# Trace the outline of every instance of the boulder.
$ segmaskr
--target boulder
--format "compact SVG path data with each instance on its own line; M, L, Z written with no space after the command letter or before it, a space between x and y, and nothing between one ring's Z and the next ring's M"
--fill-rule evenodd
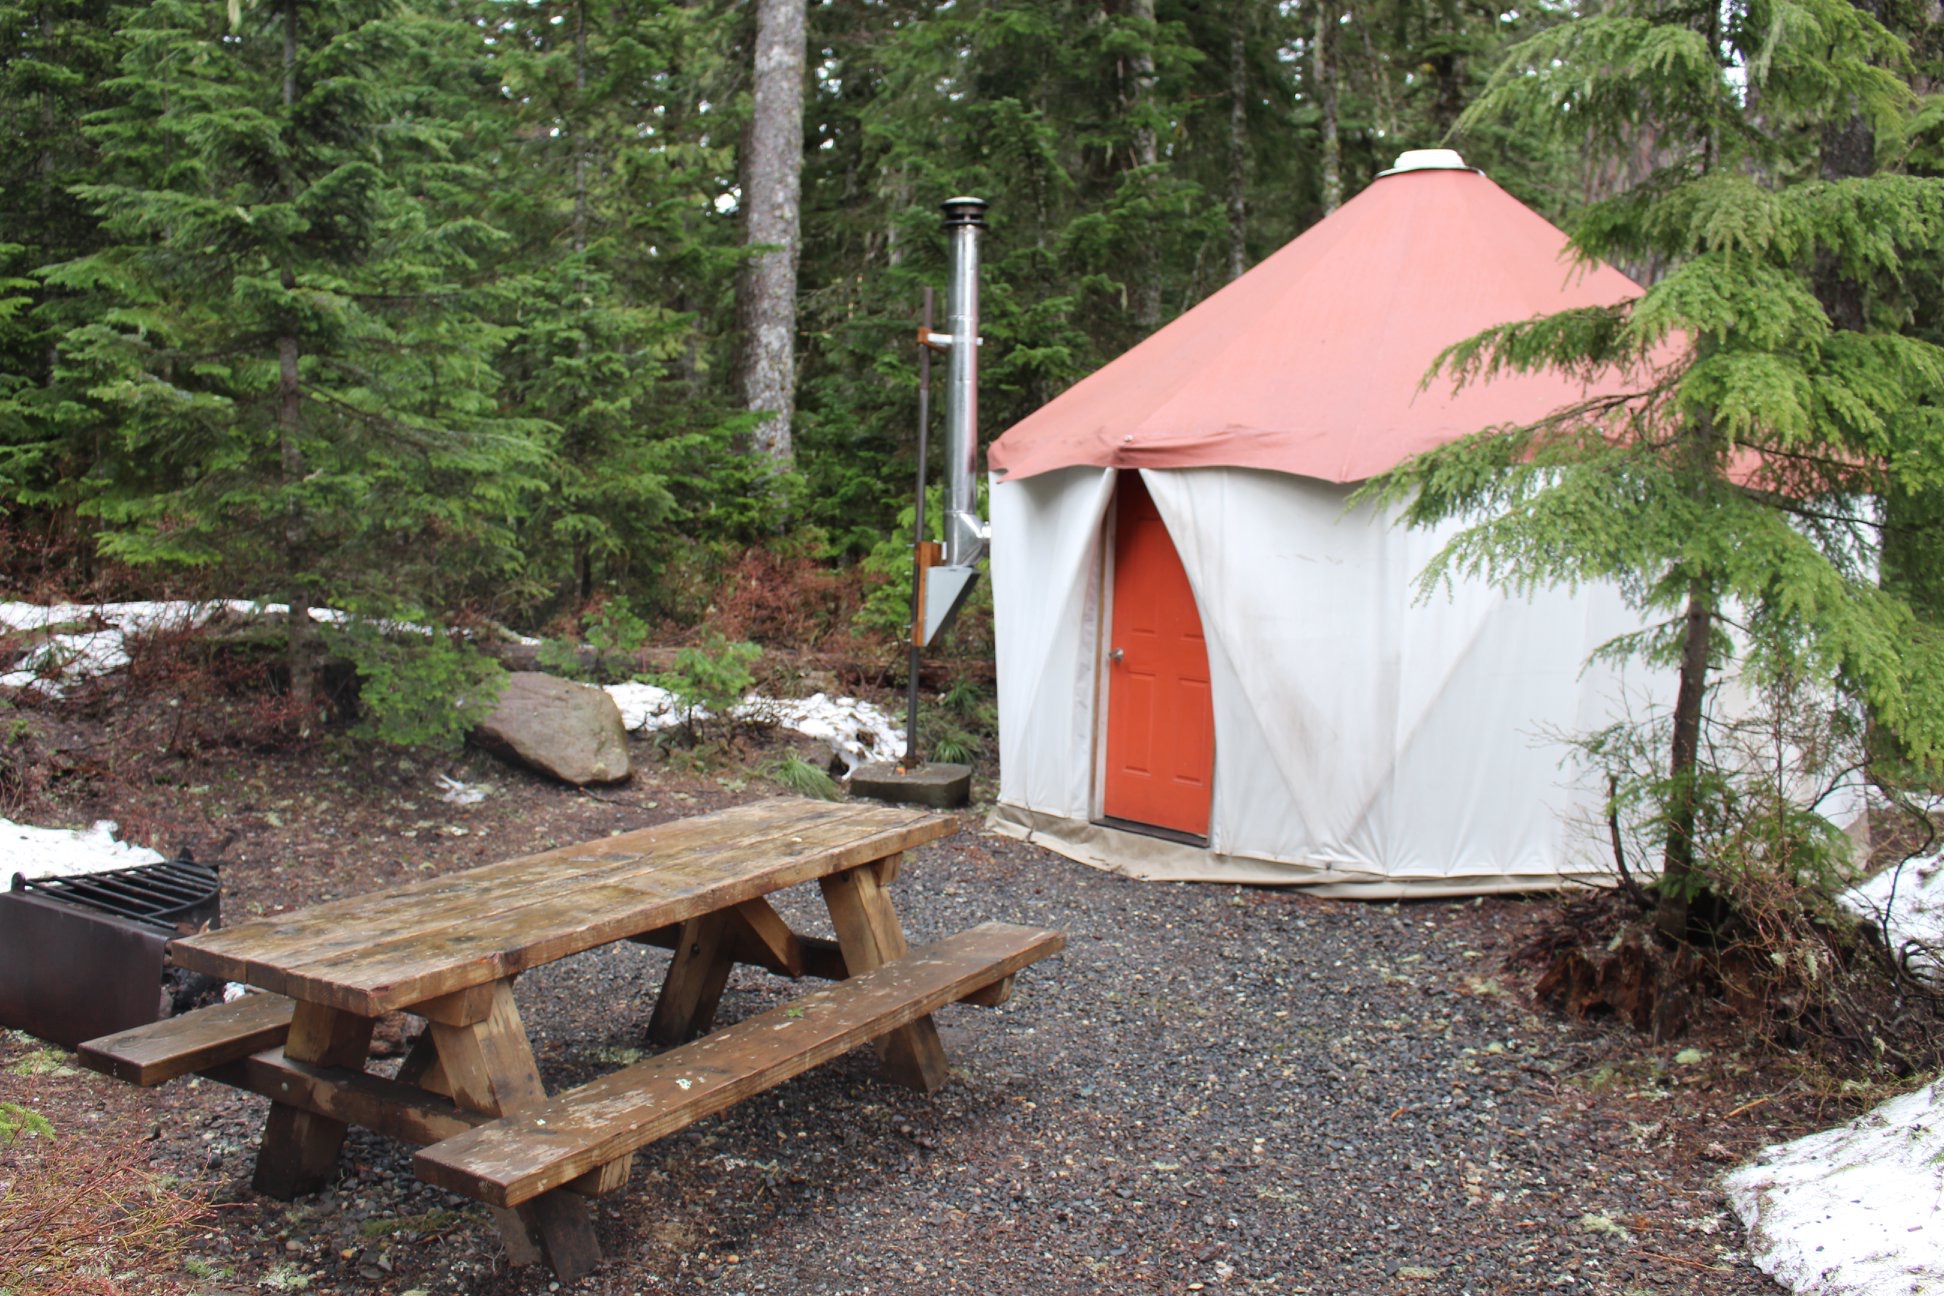
M631 764L621 712L612 698L602 690L537 672L512 672L492 714L473 730L472 739L486 749L577 786L620 781L630 776Z

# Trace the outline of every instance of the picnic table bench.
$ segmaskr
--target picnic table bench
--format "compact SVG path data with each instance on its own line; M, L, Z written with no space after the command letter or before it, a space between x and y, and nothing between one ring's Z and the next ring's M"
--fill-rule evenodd
M887 892L904 852L951 832L951 817L899 807L777 798L333 902L172 941L168 956L179 966L266 991L82 1044L83 1063L142 1086L197 1072L271 1099L252 1185L282 1199L318 1190L329 1181L348 1125L366 1127L417 1146L412 1168L427 1181L486 1203L516 1264L544 1259L564 1281L583 1275L601 1258L583 1201L623 1186L635 1150L867 1042L875 1042L885 1078L929 1093L945 1081L948 1067L930 1013L951 1002L1001 1003L1017 971L1063 946L1061 933L991 922L910 950ZM668 1050L553 1097L545 1092L511 987L523 970L624 939L673 949L647 1033ZM787 1004L710 1033L726 978L737 961L832 982ZM400 1009L426 1022L394 1079L366 1070L375 1020ZM836 940L797 934L767 901L773 892L817 881Z

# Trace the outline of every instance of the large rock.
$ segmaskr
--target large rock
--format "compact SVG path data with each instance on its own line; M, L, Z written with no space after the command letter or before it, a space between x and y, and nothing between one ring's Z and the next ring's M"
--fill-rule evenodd
M632 771L625 729L617 703L602 690L537 672L512 672L492 714L472 731L474 742L499 755L516 760L576 786L625 780Z

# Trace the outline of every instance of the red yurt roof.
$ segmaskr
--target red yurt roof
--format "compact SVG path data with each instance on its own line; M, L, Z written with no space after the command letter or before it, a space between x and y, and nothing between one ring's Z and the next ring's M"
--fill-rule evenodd
M1640 294L1639 286L1610 266L1575 266L1561 231L1451 153L1436 150L1377 180L1351 201L1232 283L1008 430L989 447L989 465L1011 481L1067 466L1179 468L1216 465L1266 468L1338 482L1363 481L1422 451L1491 425L1529 421L1603 391L1622 391L1618 378L1591 389L1559 372L1509 374L1456 391L1443 373L1426 389L1422 379L1442 349L1489 327L1579 306L1612 304Z

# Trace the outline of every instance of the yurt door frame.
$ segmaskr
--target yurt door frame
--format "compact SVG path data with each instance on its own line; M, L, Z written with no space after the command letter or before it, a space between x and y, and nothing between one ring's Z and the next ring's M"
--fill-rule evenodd
M1104 823L1205 845L1211 811L1215 752L1210 673L1199 608L1175 544L1137 471L1118 472L1112 532L1108 633L1102 677L1106 700L1099 738L1099 814Z

